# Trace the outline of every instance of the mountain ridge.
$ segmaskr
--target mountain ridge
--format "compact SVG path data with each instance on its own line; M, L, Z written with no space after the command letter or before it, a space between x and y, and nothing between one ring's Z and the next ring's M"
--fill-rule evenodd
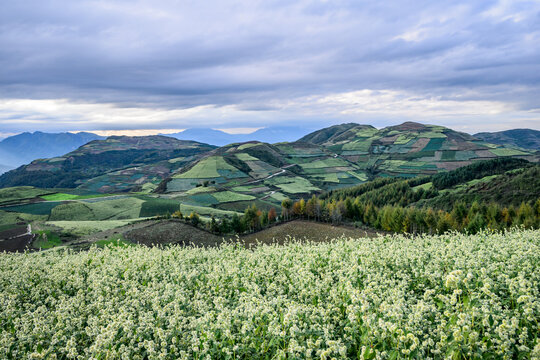
M92 140L104 139L105 138L92 133L86 132L72 133L68 132L56 133L49 133L37 131L32 133L26 132L8 137L0 141L0 155L3 159L2 163L8 166L17 167L39 158L49 158L62 155L74 150Z
M483 132L473 135L487 142L514 147L518 147L523 149L540 151L540 131L531 129L522 129L514 129L496 132Z
M120 178L125 186L118 187L110 185L99 186L99 182L92 191L120 191L133 190L135 186L146 181L151 182L166 177L168 172L192 160L198 155L214 148L213 146L192 141L184 141L164 136L155 135L138 137L122 136L112 136L102 140L93 140L71 152L59 157L35 160L28 164L6 173L0 176L0 187L26 185L49 188L61 187L72 188L80 185L84 182L103 175L120 171L116 176Z

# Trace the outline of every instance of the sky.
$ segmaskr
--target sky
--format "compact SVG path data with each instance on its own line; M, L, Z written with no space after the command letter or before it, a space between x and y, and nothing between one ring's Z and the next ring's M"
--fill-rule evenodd
M540 1L380 1L342 0L325 1L131 0L19 0L0 2L0 137L27 131L92 131L133 134L168 132L195 127L223 129L232 132L248 132L262 127L290 125L318 128L345 122L354 122L381 127L412 121L441 125L470 133L521 128L540 129Z

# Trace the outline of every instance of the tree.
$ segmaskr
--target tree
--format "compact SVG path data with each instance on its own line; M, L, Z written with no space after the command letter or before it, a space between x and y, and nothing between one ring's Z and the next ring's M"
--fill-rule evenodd
M440 210L438 218L439 218L437 225L437 231L439 234L443 234L453 228L452 218L450 214L444 211Z
M263 211L260 216L260 222L262 227L265 228L268 224L269 223L268 214L270 212L266 211Z
M429 208L426 213L425 216L425 223L429 230L430 235L431 234L436 230L437 220L436 215L432 208Z
M343 213L337 203L333 202L328 204L329 212L331 220L333 225L337 225L341 223Z
M486 224L485 220L482 214L478 212L472 217L472 218L469 222L466 229L469 233L474 234L478 233L480 231L485 228Z
M455 203L452 210L452 216L456 223L458 227L458 228L462 228L463 225L467 216L467 210L466 206L464 202L460 201Z
M200 218L198 214L194 212L192 212L189 217L190 220L193 226L197 227L198 226L200 222Z
M275 208L272 207L269 211L267 217L268 215L268 222L270 223L274 223L276 221L277 215Z
M227 233L231 232L231 225L227 218L223 218L220 222L219 227L220 227L220 231L219 232L223 234L227 234Z
M519 208L517 212L517 223L524 226L528 228L533 226L535 222L534 219L534 211L532 207L528 204L526 203L522 203Z
M305 212L306 205L304 199L302 199L293 203L292 210L292 214L298 217L303 217L303 216Z
M293 205L292 200L287 198L288 199L284 199L281 204L282 208L282 215L284 216L285 220L288 220L289 218L289 213L292 206Z
M211 216L210 227L210 231L214 233L221 233L221 229L214 216L214 215Z
M234 232L238 234L240 234L244 232L245 230L243 223L243 222L240 218L235 212L234 214L231 221L231 227Z
M243 219L244 221L245 226L251 231L258 230L260 227L261 223L259 218L261 214L259 210L257 208L255 204L254 204L250 207L248 207L245 211Z

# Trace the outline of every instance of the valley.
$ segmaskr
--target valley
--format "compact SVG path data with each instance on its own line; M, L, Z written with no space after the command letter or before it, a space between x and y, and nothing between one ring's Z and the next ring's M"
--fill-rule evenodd
M379 211L386 206L428 209L451 212L456 203L495 203L502 207L513 207L516 214L521 203L534 205L540 190L536 152L487 143L471 136L438 126L409 123L381 129L365 125L343 124L315 131L296 141L271 144L255 141L231 144L219 147L164 136L124 137L113 136L103 140L94 140L76 150L55 158L35 160L29 164L0 176L0 225L7 228L28 224L66 240L53 242L51 246L92 238L99 235L120 234L122 229L137 224L142 227L172 218L182 218L187 227L193 226L192 217L197 216L194 230L201 231L206 237L220 239L225 235L268 227L271 221L293 218L301 219L310 217L305 210L283 208L284 201L301 208L300 199L308 200L315 194L322 222L343 223L386 231L390 229L376 219L371 221L351 215L344 207L348 194L365 185L370 187L378 181L388 182L378 193L355 195L350 200L358 198L364 211L369 204ZM486 165L500 170L484 172L446 187L435 186L430 177L502 158L504 165ZM229 223L236 217L244 222L247 209L254 207L260 225L231 228ZM399 200L404 196L415 198L414 202ZM282 225L269 232L290 228ZM35 243L42 245L48 243L35 239ZM517 159L514 163L503 159ZM400 192L404 185L407 193Z

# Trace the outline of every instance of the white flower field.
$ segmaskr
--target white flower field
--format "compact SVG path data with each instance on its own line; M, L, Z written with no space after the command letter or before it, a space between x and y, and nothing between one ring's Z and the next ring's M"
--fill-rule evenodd
M540 357L540 231L516 230L501 234L422 236L415 237L389 236L372 239L340 239L327 243L291 243L284 246L261 245L250 251L234 244L212 249L173 247L168 248L122 247L94 248L87 252L54 251L0 255L0 359L330 359L334 358L387 359L419 358L446 359L528 359Z

